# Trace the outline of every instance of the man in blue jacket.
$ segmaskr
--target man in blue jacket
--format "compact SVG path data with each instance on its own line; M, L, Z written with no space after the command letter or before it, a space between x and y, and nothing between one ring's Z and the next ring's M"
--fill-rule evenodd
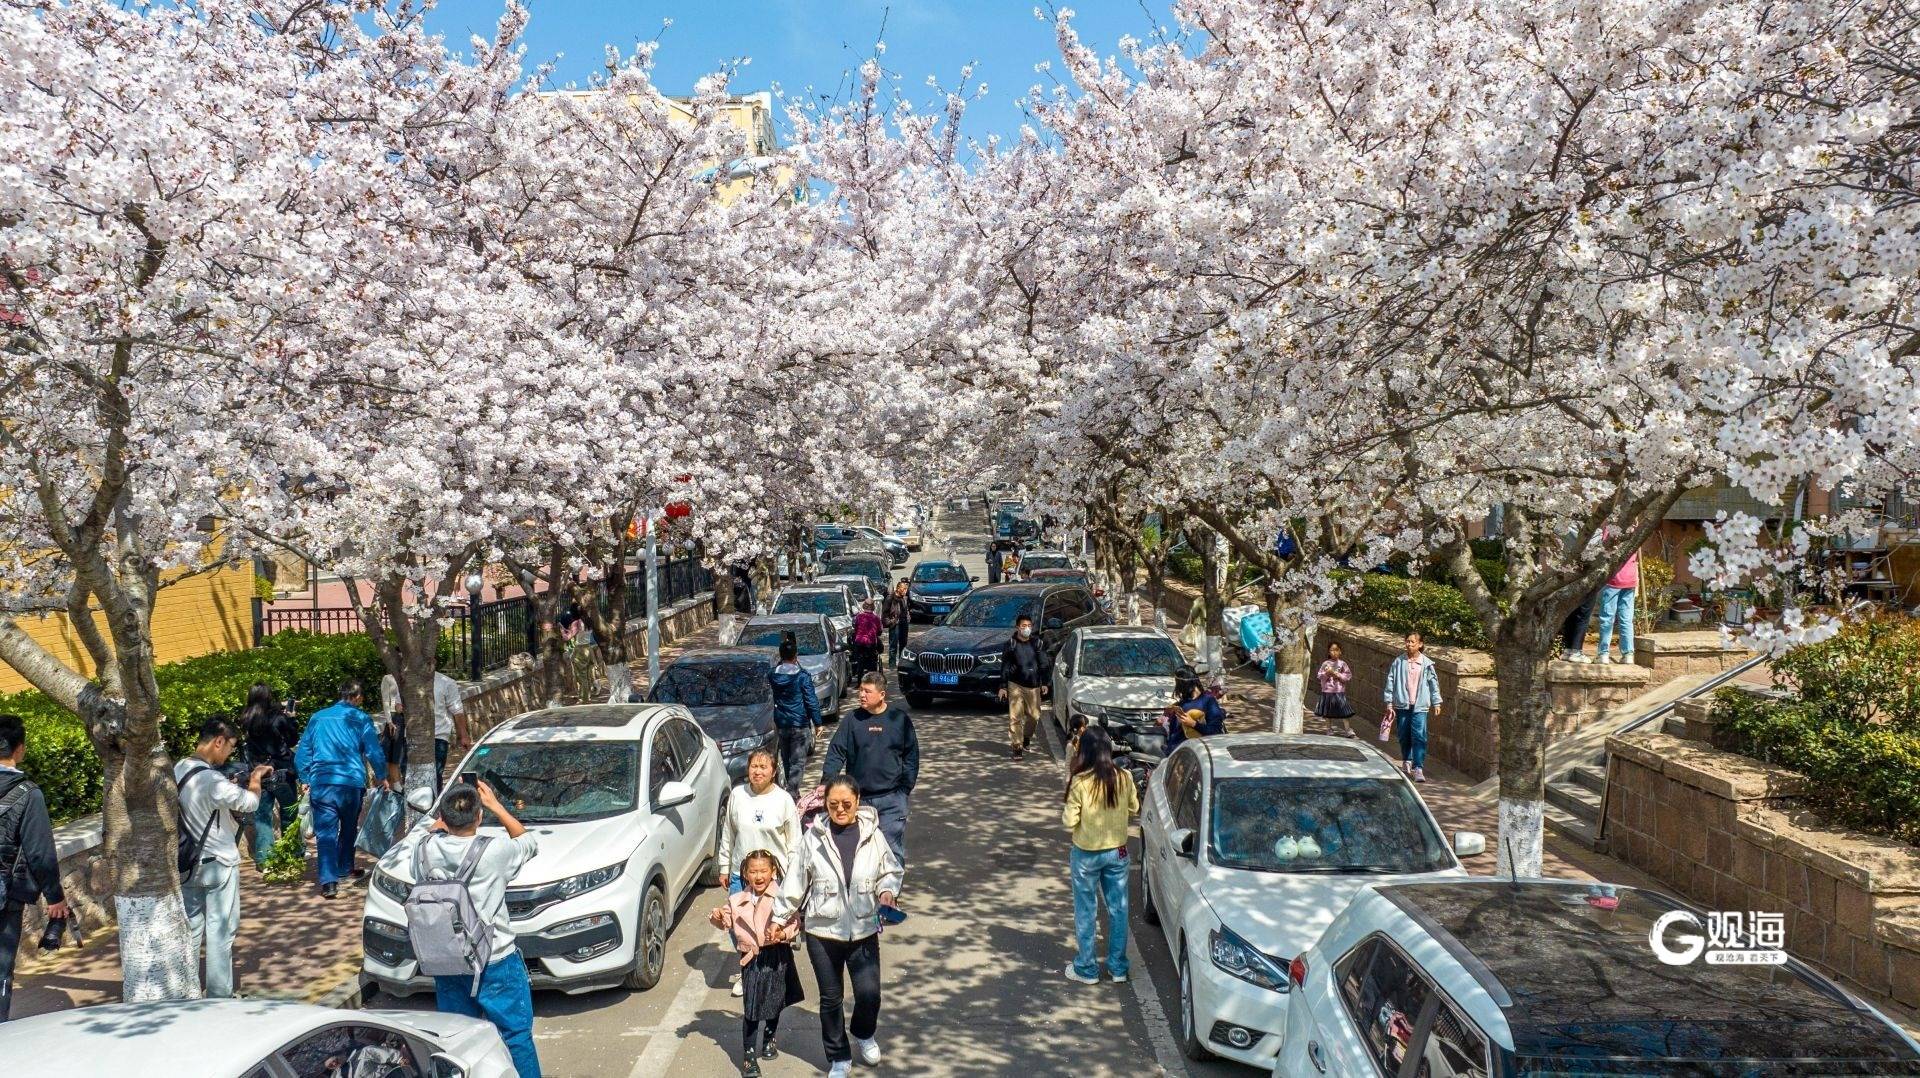
M319 894L326 899L336 898L338 881L346 877L363 878L367 871L353 867L359 817L369 777L386 775L386 758L372 720L363 709L363 688L358 680L349 679L341 684L339 702L312 715L299 742L295 760L298 774L308 790L318 857Z
M809 673L799 665L797 640L792 633L783 634L779 649L779 662L770 675L785 788L797 801L800 797L806 764L810 756L815 729L822 722L816 687Z

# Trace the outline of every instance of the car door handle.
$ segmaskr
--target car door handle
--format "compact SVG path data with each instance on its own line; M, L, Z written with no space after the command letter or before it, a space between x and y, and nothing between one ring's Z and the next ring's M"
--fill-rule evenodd
M1317 1040L1309 1040L1307 1048L1308 1058L1318 1072L1324 1073L1326 1069L1322 1050Z

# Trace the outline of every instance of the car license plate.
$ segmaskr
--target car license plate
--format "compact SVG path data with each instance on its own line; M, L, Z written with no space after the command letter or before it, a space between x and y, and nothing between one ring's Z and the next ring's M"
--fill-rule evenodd
M930 684L936 686L957 686L959 682L959 675L951 673L932 673L928 675Z
M933 613L945 613L949 611L950 607L948 604L933 604L930 608Z

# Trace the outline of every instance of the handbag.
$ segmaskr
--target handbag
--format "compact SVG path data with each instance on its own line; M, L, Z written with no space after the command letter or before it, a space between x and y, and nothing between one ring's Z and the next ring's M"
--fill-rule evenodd
M1395 714L1390 708L1381 720L1379 729L1378 740L1382 742L1389 742L1392 738L1395 719Z
M310 793L303 791L300 795L297 805L296 813L301 836L303 840L313 840L314 834L310 802Z

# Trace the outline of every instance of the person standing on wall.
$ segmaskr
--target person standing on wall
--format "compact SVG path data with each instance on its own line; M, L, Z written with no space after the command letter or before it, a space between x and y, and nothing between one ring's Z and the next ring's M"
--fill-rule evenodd
M1635 550L1607 581L1599 596L1599 638L1596 662L1603 664L1613 663L1610 653L1614 628L1618 625L1620 636L1619 663L1629 665L1634 663L1634 623L1638 581L1639 551Z
M312 715L296 749L296 767L309 796L317 851L319 894L328 900L337 896L337 883L343 878L364 879L368 872L353 865L360 812L369 781L369 768L374 776L386 777L388 762L373 721L361 707L365 694L358 679L349 679L341 683L338 702Z
M1400 745L1403 757L1402 768L1416 782L1425 783L1424 762L1426 755L1429 718L1438 716L1442 703L1437 673L1430 658L1425 655L1421 633L1413 632L1406 635L1404 653L1395 657L1387 673L1384 695L1393 722L1398 725Z
M1035 637L1033 619L1024 613L1017 617L1013 635L1003 647L1000 664L1007 680L998 695L1008 703L1009 732L1012 758L1023 758L1037 727L1042 698L1048 694L1052 673L1052 657Z
M44 898L49 919L66 919L70 912L61 882L57 852L44 793L21 771L27 747L24 720L18 715L0 714L0 1024L9 1020L12 976L19 945L25 907Z
M179 797L179 834L188 842L191 863L182 866L182 896L196 955L204 942L203 995L208 998L231 998L234 994L232 950L239 923L239 854L236 837L239 818L253 818L260 804L262 783L275 769L268 763L254 765L244 788L221 772L239 745L239 731L225 719L213 718L203 723L193 754L177 762L173 770Z

